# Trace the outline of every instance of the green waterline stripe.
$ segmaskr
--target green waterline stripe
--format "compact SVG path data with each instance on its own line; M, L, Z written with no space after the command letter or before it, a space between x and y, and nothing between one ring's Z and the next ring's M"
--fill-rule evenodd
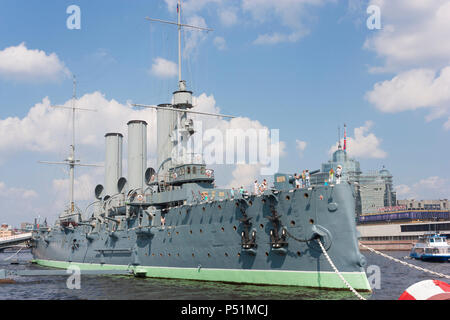
M268 270L226 269L196 268L161 267L141 266L133 266L102 264L80 263L36 259L31 261L43 266L58 268L67 268L74 265L78 266L82 270L131 270L147 277L158 278L184 279L193 280L243 283L252 284L297 286L327 288L342 289L347 288L343 282L336 273L332 272L301 271L287 270ZM342 275L354 289L358 290L371 291L370 285L366 276L365 272L341 272Z

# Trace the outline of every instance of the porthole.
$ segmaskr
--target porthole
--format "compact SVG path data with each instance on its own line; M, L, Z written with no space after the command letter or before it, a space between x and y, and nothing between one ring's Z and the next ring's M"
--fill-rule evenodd
M196 254L192 253L192 257L195 257L195 255Z
M309 194L308 193L304 193L304 198L308 198L309 196Z
M290 225L293 226L295 226L295 222L293 219L291 222L290 220Z
M204 207L202 207L202 210L205 211L207 209Z
M225 252L225 256L228 257L228 253Z
M237 255L239 258L241 254L238 252Z
M203 231L202 229L199 230L201 234Z
M206 254L209 256L207 257L211 257L211 254L210 253Z
M264 253L266 254L264 255L269 256L269 253L267 252Z
M312 219L310 219L309 222L310 224L314 224L314 220Z
M233 230L236 231L237 229L237 227L235 226L233 226Z
M223 228L222 226L221 231L224 232L224 227Z
M286 200L290 201L288 200L290 200L290 196L288 194L286 197Z
M250 207L252 205L252 201L250 199L249 203Z
M301 256L301 255L300 251L297 251L297 256Z
M221 205L218 205L218 209L221 210L222 209Z
M264 225L262 224L260 224L260 228L263 229L264 227Z
M191 229L190 232L191 235L193 233Z

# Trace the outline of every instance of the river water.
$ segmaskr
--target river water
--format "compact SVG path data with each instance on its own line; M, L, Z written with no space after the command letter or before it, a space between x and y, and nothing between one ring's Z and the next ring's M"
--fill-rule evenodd
M81 289L68 289L66 283L68 276L38 276L14 277L15 283L9 284L0 284L0 299L17 300L76 300L80 299L97 300L109 300L113 299L136 300L144 299L155 300L351 300L355 299L354 294L347 290L339 291L294 287L272 286L262 286L179 280L140 278L125 276L103 276L81 275ZM445 282L449 281L402 265L375 254L363 251L367 261L369 278L373 284L380 288L374 288L373 293L362 293L368 300L396 300L411 285L417 282L428 279L438 279ZM0 269L36 269L41 268L27 262L32 258L30 252L21 252L12 259L6 260L14 253L0 253ZM384 252L389 255L413 264L441 273L450 274L450 263L435 263L404 259L410 252L402 251ZM11 260L15 260L20 264L11 264Z

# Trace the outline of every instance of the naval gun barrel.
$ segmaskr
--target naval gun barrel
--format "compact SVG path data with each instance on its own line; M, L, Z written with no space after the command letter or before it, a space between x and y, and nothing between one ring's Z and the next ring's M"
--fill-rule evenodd
M111 221L116 223L119 224L120 222L120 220L108 217L109 216L104 216L106 217L102 217L104 218Z

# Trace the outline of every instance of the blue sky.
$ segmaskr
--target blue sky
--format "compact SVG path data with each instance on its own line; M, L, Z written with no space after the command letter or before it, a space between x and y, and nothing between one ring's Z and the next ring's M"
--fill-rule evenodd
M448 198L450 191L450 173L448 169L450 126L450 46L446 45L450 31L450 1L438 0L428 5L418 1L349 0L345 1L321 0L191 0L184 3L184 22L200 24L215 29L210 33L185 32L183 41L194 48L183 55L183 76L196 97L205 94L205 110L219 108L220 112L250 119L269 129L279 129L284 151L280 161L280 171L293 172L306 168L315 169L328 160L337 139L337 127L347 123L349 142L349 153L360 161L363 171L380 169L383 164L392 172L400 198ZM63 168L40 165L37 160L61 160L68 155L70 140L70 119L63 113L52 113L36 105L68 104L72 93L71 73L77 76L80 102L104 110L100 105L120 104L107 122L101 113L79 116L78 157L87 162L101 163L103 159L103 131L123 131L128 117L151 117L150 111L134 110L124 111L128 101L150 104L169 102L177 82L176 75L151 72L157 57L174 64L177 59L177 34L174 26L149 23L145 16L176 21L175 0L47 1L2 0L0 4L0 134L0 220L15 225L36 215L55 217L68 200L66 174ZM93 186L102 182L102 170L79 169L79 188L87 189L76 197L84 205L90 202ZM251 183L253 171L230 167L217 176L219 185L231 184L229 177L242 176ZM65 24L69 16L65 11L72 4L81 8L81 30L69 30ZM370 15L365 11L371 4L380 8L382 29L369 30L366 23Z

